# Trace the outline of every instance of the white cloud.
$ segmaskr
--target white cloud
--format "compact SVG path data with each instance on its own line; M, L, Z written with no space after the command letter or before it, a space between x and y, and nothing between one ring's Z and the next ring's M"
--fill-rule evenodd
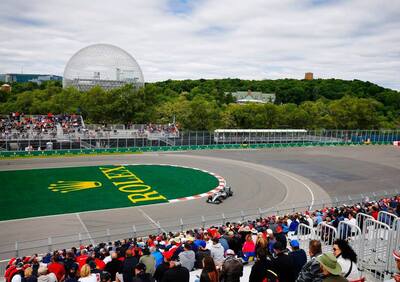
M0 33L3 39L0 43L0 72L19 72L22 66L25 72L37 72L61 74L67 61L76 51L90 44L103 42L117 45L132 54L141 65L146 81L154 81L170 79L237 77L255 79L269 78L273 79L289 77L301 79L306 71L313 71L316 77L369 80L384 86L400 89L400 0L388 0L319 1L311 0L249 0L244 2L237 0L203 0L199 1L167 0L120 0L116 1L62 0L55 1L47 0L3 0L0 16Z

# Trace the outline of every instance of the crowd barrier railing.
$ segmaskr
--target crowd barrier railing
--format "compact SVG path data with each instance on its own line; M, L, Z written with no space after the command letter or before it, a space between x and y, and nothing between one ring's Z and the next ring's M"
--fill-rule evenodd
M166 133L149 137L137 135L134 131L123 130L110 133L106 132L93 136L85 134L48 137L40 136L33 138L26 138L0 137L0 157L48 155L91 154L110 153L161 151L217 149L261 148L316 146L338 146L367 144L372 145L392 144L400 139L400 130L310 130L305 133L290 132L286 133L273 132L269 133L252 133L241 135L231 132L229 136L221 136L214 132L198 131L183 131L178 134L172 134ZM37 152L38 148L42 150L46 149L47 153ZM27 147L30 152L24 152Z

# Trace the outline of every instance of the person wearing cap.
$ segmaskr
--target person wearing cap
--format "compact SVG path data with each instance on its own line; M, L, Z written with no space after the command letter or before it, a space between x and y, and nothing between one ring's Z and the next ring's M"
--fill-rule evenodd
M289 255L292 259L294 264L295 276L297 280L297 278L303 266L306 264L307 260L307 256L304 250L302 249L300 249L300 245L298 240L292 240L291 239L290 244L292 250L293 251L289 252Z
M134 276L132 281L135 282L151 282L155 281L150 274L146 272L146 266L144 263L140 263L140 262L135 266L134 270L135 276Z
M322 251L321 242L318 240L311 240L309 244L309 248L308 252L310 257L310 259L302 268L300 272L296 281L297 282L321 282L323 278L323 276L320 269L320 265L316 258L321 255Z
M240 260L236 258L235 253L233 250L229 249L226 252L226 258L223 263L221 269L220 278L221 276L222 281L227 282L239 282L241 277L243 276L243 264Z
M342 270L340 265L337 261L336 257L331 253L325 253L315 259L320 263L321 271L324 277L322 281L323 282L348 282L348 280L342 276L341 275Z

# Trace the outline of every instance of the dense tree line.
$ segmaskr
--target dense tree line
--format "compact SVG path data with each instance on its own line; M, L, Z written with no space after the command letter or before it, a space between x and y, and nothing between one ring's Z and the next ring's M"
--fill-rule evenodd
M201 80L166 81L146 84L144 88L136 90L130 85L109 91L96 87L85 93L80 92L73 88L63 89L59 82L49 82L38 85L34 83L13 83L11 93L0 92L0 113L21 112L26 114L63 113L81 113L87 123L165 123L172 122L174 118L181 128L189 130L211 130L217 128L291 128L324 129L365 129L398 128L400 124L400 93L369 82L329 79L325 80L319 79L310 81L289 79L255 81L257 80L223 79ZM247 90L276 93L276 104L256 104L238 105L230 93L236 91L247 91Z

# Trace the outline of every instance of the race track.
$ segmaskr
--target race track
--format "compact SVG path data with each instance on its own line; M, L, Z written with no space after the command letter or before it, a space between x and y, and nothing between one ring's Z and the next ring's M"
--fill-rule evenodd
M304 202L305 206L312 207L316 201L332 197L373 191L398 189L400 181L400 150L392 146L354 146L350 147L322 147L290 148L259 150L240 150L200 151L83 157L0 160L0 171L41 168L86 166L113 164L172 164L199 168L213 172L223 176L234 191L234 196L220 205L208 205L204 199L192 200L170 204L159 204L146 206L87 212L0 222L0 258L5 259L12 255L16 240L20 243L18 248L33 248L19 254L30 254L36 251L47 251L48 237L52 237L50 243L56 247L77 245L79 232L84 243L115 239L119 236L132 236L135 227L138 233L147 234L157 229L163 231L180 229L180 222L185 227L200 226L203 218L210 221L234 214L240 217L240 211L255 215L260 207L263 213L285 203L293 203ZM69 243L56 244L70 239ZM83 204L91 199L81 199Z

